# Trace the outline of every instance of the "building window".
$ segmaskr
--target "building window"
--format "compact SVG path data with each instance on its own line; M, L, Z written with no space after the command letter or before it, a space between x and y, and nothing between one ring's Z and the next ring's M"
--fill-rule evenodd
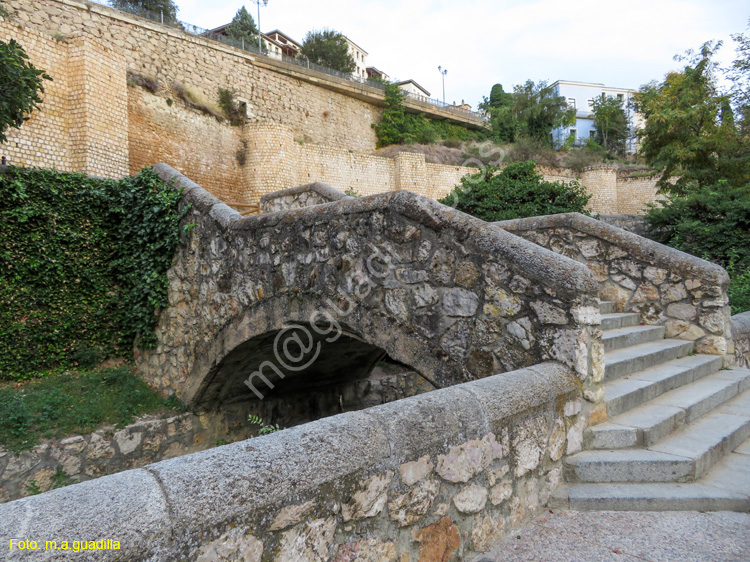
M589 137L590 139L594 139L596 135L596 130L594 129L589 131Z
M617 94L617 97L618 101L622 102L624 99L624 95L620 93L621 94Z
M573 128L572 127L569 131L569 136L572 137L574 143L575 142L577 141L577 129Z
M568 98L567 102L568 106L568 108L575 109L576 109L576 102L575 98Z

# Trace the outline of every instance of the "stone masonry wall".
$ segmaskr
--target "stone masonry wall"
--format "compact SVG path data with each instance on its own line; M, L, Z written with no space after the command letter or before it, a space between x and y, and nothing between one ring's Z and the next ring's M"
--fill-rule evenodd
M305 322L329 300L328 315L361 340L385 351L391 358L409 365L440 387L553 359L564 362L577 372L592 411L601 411L603 358L595 280L577 263L550 253L469 216L407 192L371 196L244 219L167 165L155 168L164 180L184 189L183 203L193 203L186 221L195 223L188 242L179 249L170 276L170 307L161 314L157 328L158 347L138 352L138 367L153 386L167 395L175 391L186 403L204 400L206 380L220 382L224 358L258 335L275 333L287 324ZM373 258L386 262L375 275L369 267Z
M67 552L66 561L190 561L243 560L247 562L304 560L319 561L435 562L442 560L469 560L514 530L543 507L561 479L561 456L580 451L584 426L575 376L557 363L547 363L528 369L495 376L354 413L343 414L262 437L212 449L0 505L0 539L61 540L115 538L120 542L120 550ZM45 550L16 551L6 553L8 562L46 560Z
M142 419L124 428L106 427L86 436L78 435L59 440L50 440L29 450L17 454L0 451L0 503L30 495L30 488L36 487L44 493L55 486L72 484L130 469L142 467L154 462L206 449L215 446L217 441L234 441L249 438L253 434L248 424L240 425L233 423L231 430L229 420L223 416L217 416L185 414L164 419Z
M106 177L120 178L128 173L128 125L124 59L111 50L85 37L67 39L57 38L38 32L18 21L0 18L0 36L5 42L14 38L24 47L33 65L46 70L52 81L44 81L43 104L19 130L8 130L8 140L0 149L13 165L55 169Z
M750 368L750 312L746 312L732 317L731 322L732 335L734 340L734 356L735 364L742 367Z
M719 266L580 214L571 213L500 222L495 224L544 247L586 264L600 284L602 300L614 301L619 312L639 312L644 323L665 325L667 337L695 341L697 352L721 355L734 355L727 292L729 278L726 272Z

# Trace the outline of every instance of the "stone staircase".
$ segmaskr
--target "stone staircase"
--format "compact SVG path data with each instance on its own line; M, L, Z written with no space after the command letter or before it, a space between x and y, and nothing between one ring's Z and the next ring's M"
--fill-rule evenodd
M588 429L584 436L584 451L565 459L565 481L552 498L552 505L581 510L718 510L750 511L750 370L737 368L724 369L721 356L695 354L693 342L664 338L664 327L639 325L639 314L614 313L614 303L602 302L602 325L605 350L605 397L609 420Z

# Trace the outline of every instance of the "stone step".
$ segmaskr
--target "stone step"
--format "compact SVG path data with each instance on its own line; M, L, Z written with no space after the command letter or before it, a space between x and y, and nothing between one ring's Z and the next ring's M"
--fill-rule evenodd
M691 383L717 371L722 367L723 362L722 357L709 355L693 355L679 358L628 376L605 383L605 402L610 419L622 413L637 407L667 392Z
M632 326L605 331L603 334L603 341L605 352L613 351L637 345L656 341L663 340L665 335L665 327L661 326Z
M587 449L614 449L643 446L650 447L671 432L703 416L740 393L750 389L750 369L732 369L727 371L723 370L666 393L648 402L616 416L611 416L609 421L586 430L585 441Z
M600 301L600 310L601 314L610 314L615 313L615 301Z
M665 339L659 341L641 344L605 353L605 370L604 381L617 379L687 355L694 350L694 342L674 339Z
M602 317L601 329L605 331L629 326L635 326L639 324L640 320L640 315L636 313L602 313L601 319Z
M566 459L564 463L566 481L573 482L605 483L622 482L676 482L693 481L709 470L721 457L738 447L750 434L750 391L746 391L708 414L672 433L647 449L595 450L584 451Z
M556 490L549 502L550 507L578 510L688 511L735 511L746 512L750 511L750 438L722 459L707 473L695 482L683 483L609 483L593 484L563 483Z

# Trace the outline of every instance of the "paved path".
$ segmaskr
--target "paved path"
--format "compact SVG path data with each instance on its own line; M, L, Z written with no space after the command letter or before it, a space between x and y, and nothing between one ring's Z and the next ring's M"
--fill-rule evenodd
M485 555L474 559L474 562L645 562L750 562L750 514L729 512L599 512L545 511L519 531L508 537Z

